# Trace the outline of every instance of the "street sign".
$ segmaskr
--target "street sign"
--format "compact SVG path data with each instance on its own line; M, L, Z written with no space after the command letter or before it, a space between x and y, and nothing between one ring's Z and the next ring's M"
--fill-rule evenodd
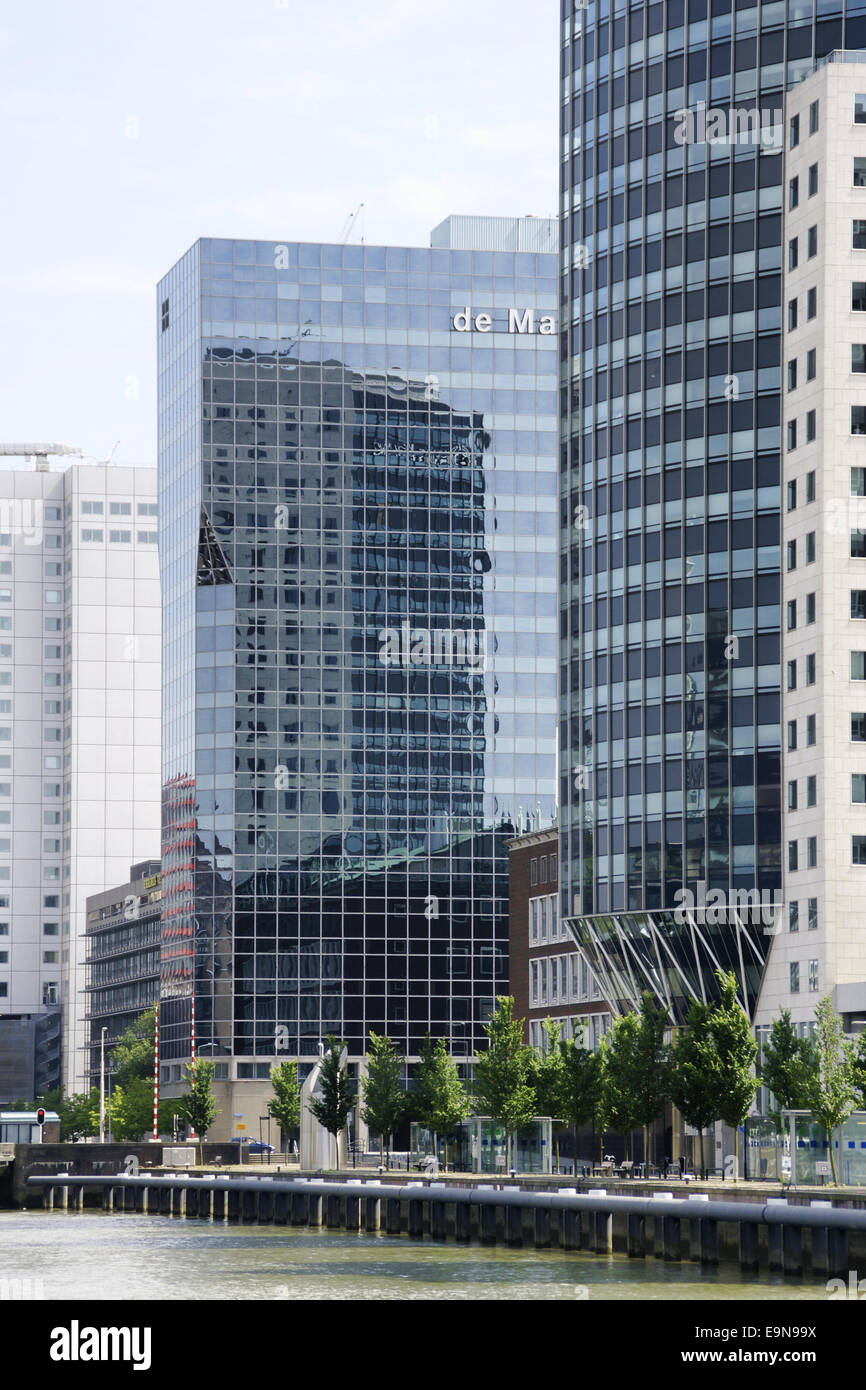
M831 1176L831 1165L829 1161L816 1161L814 1166L816 1175L819 1176Z
M246 1125L241 1123L239 1123L236 1127L238 1131L245 1131L246 1129Z

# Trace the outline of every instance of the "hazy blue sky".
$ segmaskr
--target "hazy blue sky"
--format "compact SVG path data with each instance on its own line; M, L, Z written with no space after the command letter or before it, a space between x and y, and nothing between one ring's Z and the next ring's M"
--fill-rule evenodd
M364 201L362 234L366 242L427 245L431 228L449 213L554 215L557 201L557 4L543 0L372 0L366 5L339 0L302 6L299 0L45 1L5 8L0 21L0 440L64 442L102 459L118 439L116 462L155 463L155 282L199 235L338 241L348 213Z

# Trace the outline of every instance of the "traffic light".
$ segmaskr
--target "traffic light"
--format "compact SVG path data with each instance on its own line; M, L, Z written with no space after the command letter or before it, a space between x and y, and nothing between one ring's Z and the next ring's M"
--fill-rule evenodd
M37 1113L37 1122L41 1127L44 1123L45 1117L45 1112L44 1108L39 1108L36 1113Z

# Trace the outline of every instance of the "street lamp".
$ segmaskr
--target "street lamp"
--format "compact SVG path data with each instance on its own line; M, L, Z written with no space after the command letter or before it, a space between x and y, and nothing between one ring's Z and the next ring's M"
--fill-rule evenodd
M102 1027L100 1042L100 1096L99 1119L99 1143L105 1143L105 1038L108 1031L107 1027Z

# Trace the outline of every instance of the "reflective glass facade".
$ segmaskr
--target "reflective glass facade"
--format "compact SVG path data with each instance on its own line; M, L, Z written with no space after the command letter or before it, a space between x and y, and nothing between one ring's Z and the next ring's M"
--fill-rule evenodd
M561 207L562 215L561 344L565 435L562 454L563 535L561 764L563 911L575 917L626 909L672 907L679 887L774 890L780 883L780 336L782 316L782 95L828 50L866 45L866 8L823 1L735 5L728 0L676 0L650 5L598 0L578 8L568 0L562 7Z
M192 1010L199 1054L314 1056L325 1033L337 1033L360 1057L370 1029L387 1033L412 1056L427 1030L446 1037L457 1056L472 1052L493 997L507 982L508 895L506 843L527 811L554 816L556 700L556 254L213 240L197 243L159 285L161 553L164 591L164 787L162 977L162 1056L188 1055Z

